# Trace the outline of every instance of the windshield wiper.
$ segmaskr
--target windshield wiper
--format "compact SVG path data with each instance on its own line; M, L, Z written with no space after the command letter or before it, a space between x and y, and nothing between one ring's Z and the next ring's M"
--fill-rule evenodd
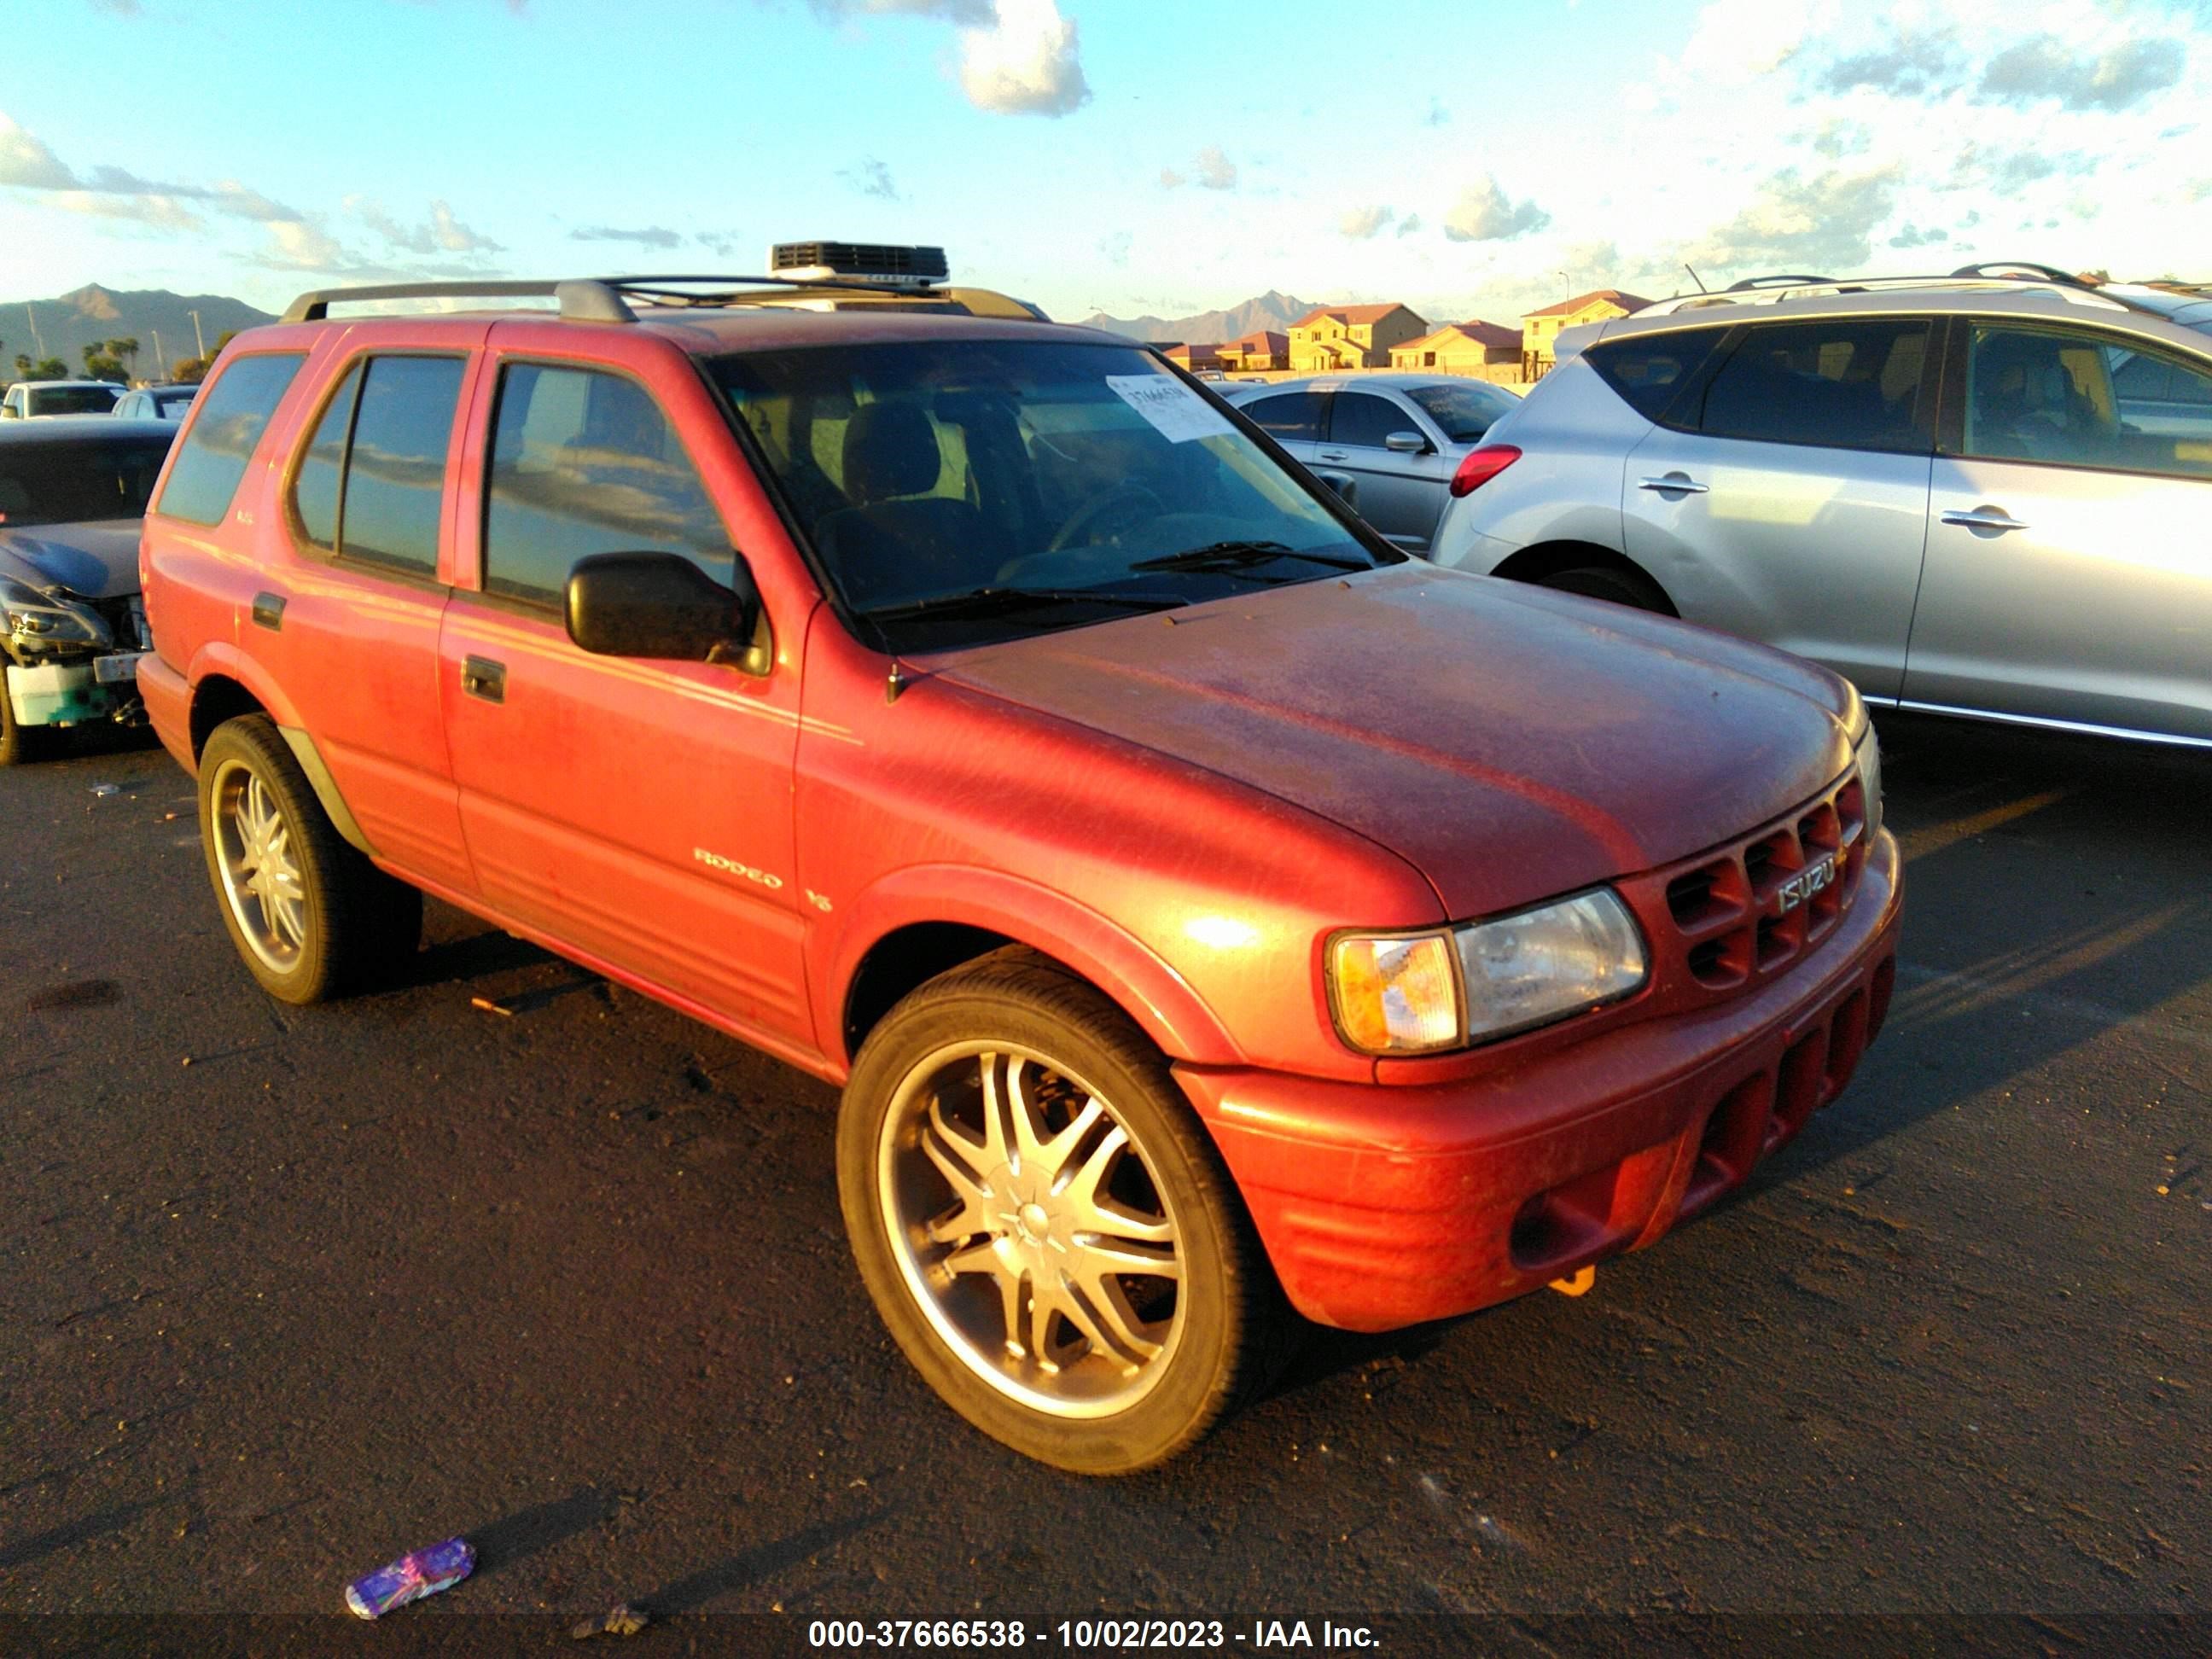
M902 604L873 608L860 613L872 621L902 620L930 615L992 616L1055 605L1091 604L1130 610L1152 611L1182 607L1190 602L1181 596L1128 594L1081 589L984 586L963 592L934 596Z
M1224 540L1169 555L1138 561L1130 568L1139 570L1230 570L1286 559L1296 559L1345 570L1364 570L1372 568L1369 561L1294 549L1276 540Z

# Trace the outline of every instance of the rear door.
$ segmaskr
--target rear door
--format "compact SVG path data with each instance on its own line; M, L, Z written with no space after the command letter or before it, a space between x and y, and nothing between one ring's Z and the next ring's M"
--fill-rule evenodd
M483 333L442 321L416 346L389 325L380 330L375 349L335 354L288 466L281 494L281 523L258 526L258 533L291 555L264 561L241 625L241 647L271 669L374 854L421 880L465 893L473 886L440 715L435 670L456 505L448 482L472 352Z
M1753 323L1677 398L1630 456L1622 495L1626 554L1663 586L1686 618L1784 647L1846 674L1870 697L1899 696L1924 544L1933 444L1935 362L1930 320L1852 316L1822 320Z
M1329 393L1307 389L1276 392L1242 400L1237 405L1240 412L1270 434L1292 459L1310 468L1318 465L1316 453L1328 425Z
M469 844L484 896L508 916L675 994L774 1049L813 1048L800 962L803 895L796 880L792 793L799 706L799 648L812 600L763 569L763 599L778 647L765 675L729 665L592 656L572 643L563 624L563 588L576 559L596 552L661 550L689 557L720 582L731 580L734 524L774 522L720 412L685 357L632 330L594 343L595 362L577 362L560 324L504 325L497 330L468 469L477 487L469 526L473 557L446 616L438 680Z
M2212 362L2091 328L1961 319L1948 386L1942 450L1935 463L1927 559L1903 695L1917 703L2212 741Z
M1316 454L1322 467L1346 472L1358 485L1356 507L1362 517L1395 544L1417 551L1427 549L1445 501L1451 463L1443 453L1441 439L1426 420L1392 392L1345 388L1338 390L1331 400L1326 440L1316 447ZM1410 434L1425 447L1415 452L1392 451L1386 441L1391 435Z

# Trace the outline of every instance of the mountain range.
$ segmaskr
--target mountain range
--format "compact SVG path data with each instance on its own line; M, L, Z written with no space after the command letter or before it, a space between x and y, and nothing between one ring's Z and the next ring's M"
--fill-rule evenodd
M1272 290L1234 307L1171 319L1147 315L1121 319L1100 312L1083 320L1085 325L1105 330L1134 339L1153 342L1220 343L1260 330L1280 332L1315 307L1310 302Z
M169 364L199 355L201 339L210 351L222 334L273 321L272 316L232 298L213 295L184 295L161 289L118 291L91 284L54 298L0 303L0 364L11 365L17 354L61 358L73 374L82 373L84 346L118 337L135 337L141 346L133 367L139 378L167 378ZM198 334L195 332L193 312L198 312Z

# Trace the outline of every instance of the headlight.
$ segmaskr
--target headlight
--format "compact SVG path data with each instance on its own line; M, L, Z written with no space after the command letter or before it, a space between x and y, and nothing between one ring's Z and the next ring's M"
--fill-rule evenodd
M1649 966L1642 937L1625 904L1609 890L1601 890L1467 927L1409 936L1339 936L1328 956L1331 1004L1346 1041L1366 1053L1424 1054L1460 1047L1530 1029L1628 995L1644 984Z
M106 629L96 616L50 597L13 580L0 579L0 602L8 632L26 640L38 642L101 644L109 642Z
M1877 735L1870 720L1866 730L1856 747L1856 762L1863 795L1867 838L1870 841L1881 826L1883 812L1883 793L1881 753Z

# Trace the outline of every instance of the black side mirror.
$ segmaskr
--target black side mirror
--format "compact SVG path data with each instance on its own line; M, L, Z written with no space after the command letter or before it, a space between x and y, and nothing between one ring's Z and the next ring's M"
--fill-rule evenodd
M577 561L566 584L566 624L571 639L585 651L605 655L704 661L726 652L732 657L744 656L762 617L759 594L743 556L733 555L732 585L723 586L684 556L665 552L636 551L593 555Z

